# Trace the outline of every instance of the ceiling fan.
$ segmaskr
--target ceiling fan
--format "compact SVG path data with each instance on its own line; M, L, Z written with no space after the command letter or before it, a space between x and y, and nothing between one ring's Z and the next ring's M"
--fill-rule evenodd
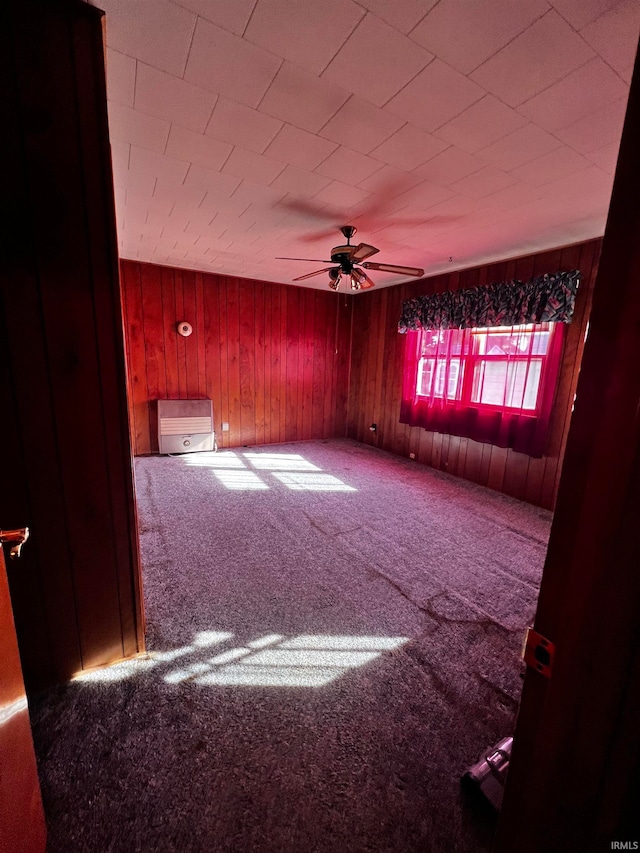
M275 259L330 263L337 266L327 267L293 279L293 281L301 281L328 272L329 280L329 286L333 291L338 291L343 278L350 283L351 290L357 291L373 287L375 283L369 277L364 270L376 270L418 277L424 275L424 270L419 268L377 263L365 260L380 251L375 247L363 242L357 245L351 245L350 241L357 229L350 225L345 225L339 229L347 240L346 244L335 247L331 250L330 261L314 259L288 258L277 258Z

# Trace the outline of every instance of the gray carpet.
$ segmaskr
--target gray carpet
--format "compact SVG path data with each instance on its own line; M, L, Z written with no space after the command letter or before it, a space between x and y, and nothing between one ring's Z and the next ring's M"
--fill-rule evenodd
M512 731L521 684L520 649L523 631L533 616L550 523L550 513L347 439L241 449L208 455L138 459L136 469L148 628L149 658L113 667L32 700L33 723L52 853L155 851L242 853L394 853L489 850L495 823L490 810L460 790L459 775L488 746Z

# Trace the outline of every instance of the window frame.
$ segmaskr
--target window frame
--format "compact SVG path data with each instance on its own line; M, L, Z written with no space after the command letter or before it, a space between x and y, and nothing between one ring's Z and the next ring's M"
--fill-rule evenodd
M433 330L422 330L418 346L414 391L416 399L428 400L433 398L439 402L486 411L501 411L518 413L525 417L538 417L542 404L547 363L553 348L554 323L528 323L510 326L476 327L465 330L453 329ZM524 408L527 381L526 377L522 395L523 405L510 406L503 403L490 403L472 400L477 366L493 362L507 365L506 382L509 376L508 366L512 364L537 362L541 365L536 392L535 407ZM541 354L535 353L496 355L479 352L479 345L482 335L501 330L512 335L525 330L532 340L535 335L544 332L548 334L545 352ZM447 334L463 331L470 332L471 345L468 352L451 353L451 343L445 342L443 354L423 355L423 336L434 332ZM449 368L455 362L458 366L458 374L456 378L456 395L444 395L444 386L450 383ZM425 372L423 365L428 362L432 363L428 394L420 393L421 380ZM442 393L436 393L432 390L441 366L445 367Z

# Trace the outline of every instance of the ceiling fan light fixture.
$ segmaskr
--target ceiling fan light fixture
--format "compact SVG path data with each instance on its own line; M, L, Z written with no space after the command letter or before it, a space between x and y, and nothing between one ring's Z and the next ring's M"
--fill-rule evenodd
M366 279L365 274L361 271L355 268L351 272L351 290L360 290L363 283Z
M339 288L342 277L342 272L338 269L331 269L329 272L329 287L336 292Z

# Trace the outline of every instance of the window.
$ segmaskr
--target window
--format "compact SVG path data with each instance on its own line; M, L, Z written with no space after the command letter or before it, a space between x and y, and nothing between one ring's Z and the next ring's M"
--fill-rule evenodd
M457 435L512 448L536 456L542 455L547 433L561 356L564 326L563 322L465 329L429 330L408 333L401 413L401 422L435 431Z
M416 396L463 402L469 405L498 406L534 413L538 407L543 366L548 350L551 333L550 324L531 324L511 327L495 327L465 330L439 330L422 332L416 382Z

